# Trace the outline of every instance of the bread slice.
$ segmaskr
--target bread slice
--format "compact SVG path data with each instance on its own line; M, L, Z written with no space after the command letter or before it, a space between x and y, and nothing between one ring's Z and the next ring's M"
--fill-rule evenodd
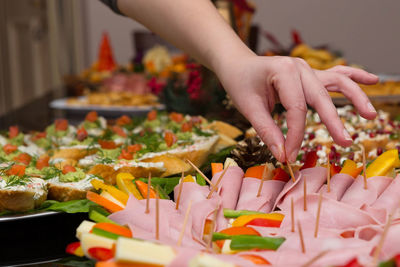
M216 120L217 121L214 121L205 127L205 129L211 129L215 131L219 134L223 134L233 139L234 139L242 135L243 135L243 133L240 129L225 122Z
M87 148L87 146L76 146L74 147L63 147L57 150L55 150L51 159L60 159L58 158L67 159L72 159L78 161L86 156L96 153L97 149L96 148L90 149Z
M31 210L38 207L46 200L47 196L47 190L46 183L44 180L37 178L28 178L28 182L24 185L18 185L7 187L4 180L0 182L0 210L6 210L16 212L23 212Z
M164 177L170 176L175 174L179 174L183 172L187 172L191 170L191 166L183 160L174 155L168 154L164 154L152 158L143 160L143 162L150 162L154 163L161 162L163 163L166 170L167 171L163 172L161 176Z
M152 163L140 162L126 161L122 161L118 164L110 165L102 164L98 164L94 166L89 170L88 174L92 174L97 175L101 177L109 184L116 185L116 177L118 174L123 172L132 174L135 178L148 177L148 174L151 173L153 177L158 177L162 175L166 170L163 163L157 163L159 162Z
M166 151L153 153L148 153L138 160L144 162L155 162L163 155L169 155L174 156L182 160L190 160L195 165L199 167L204 164L208 156L214 151L214 147L219 139L218 135L213 136L199 139L192 145L181 147ZM193 172L195 170L192 168L190 168L189 172Z
M81 199L85 199L87 191L94 190L94 188L91 184L90 181L97 178L92 175L87 175L85 178L77 182L61 182L58 177L48 180L48 194L47 198L49 199L56 200L62 202Z

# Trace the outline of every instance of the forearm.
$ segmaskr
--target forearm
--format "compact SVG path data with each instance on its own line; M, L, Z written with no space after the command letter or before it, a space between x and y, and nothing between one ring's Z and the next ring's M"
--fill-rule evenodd
M253 54L224 20L217 11L210 0L118 0L118 5L122 13L134 19L176 46L189 54L207 67L216 72L221 69L233 59L251 55Z

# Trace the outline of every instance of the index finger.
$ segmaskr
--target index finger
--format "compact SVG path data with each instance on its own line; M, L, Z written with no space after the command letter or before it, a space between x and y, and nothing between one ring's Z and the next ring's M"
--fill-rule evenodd
M299 75L288 74L284 74L275 80L273 84L278 94L282 104L287 111L286 117L288 129L285 144L286 157L289 162L293 162L296 161L297 155L304 137L305 124L306 120L307 107L302 87L302 83Z

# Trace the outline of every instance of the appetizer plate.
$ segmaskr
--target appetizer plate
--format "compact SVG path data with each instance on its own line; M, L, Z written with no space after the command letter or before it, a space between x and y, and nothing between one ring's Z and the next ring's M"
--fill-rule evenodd
M67 102L68 98L60 98L62 99L57 99L50 102L49 106L54 109L59 110L67 111L73 113L81 113L85 114L90 111L97 111L100 115L107 116L119 116L123 114L138 116L143 115L154 109L160 110L164 110L165 108L164 104L160 104L153 106L110 106L88 105L72 105ZM85 98L84 96L79 99Z
M0 235L2 241L0 247L0 266L36 264L56 260L67 256L65 252L65 247L70 243L76 241L75 237L75 232L81 221L87 219L87 213L80 213L72 214L49 211L35 213L22 215L10 215L0 217Z

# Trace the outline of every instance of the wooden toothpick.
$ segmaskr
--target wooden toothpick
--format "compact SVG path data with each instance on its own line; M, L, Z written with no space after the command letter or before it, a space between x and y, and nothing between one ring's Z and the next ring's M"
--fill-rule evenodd
M149 171L148 180L147 194L146 201L146 208L145 213L148 214L150 210L149 207L150 192L151 186L151 174Z
M219 210L219 205L217 205L216 208L213 213L213 218L211 223L210 234L209 239L207 241L207 245L206 250L209 251L212 249L212 239L216 222L218 210Z
M364 146L361 145L362 154L363 164L363 173L364 185L364 189L368 189L367 181L366 170L366 159L365 150Z
M266 161L263 171L262 178L263 179L261 179L257 195L258 198L261 194L262 188L263 188L263 184L267 176L267 172L269 171L269 169Z
M393 214L390 214L387 221L380 239L378 244L373 254L373 266L377 266L378 260L379 255L382 249L383 245L388 233L390 226L391 226Z
M311 266L318 260L329 252L329 250L325 250L319 253L314 257L307 262L300 267L307 267Z
M300 242L302 253L304 253L305 255L306 251L304 240L303 234L301 226L300 221L298 221L298 229Z
M306 180L307 182L306 176L304 176L303 181L303 191L304 195L303 202L303 207L304 211L307 211L307 185Z
M318 236L319 226L321 210L322 202L322 189L319 194L318 206L317 211L316 220L314 236L316 239Z
M181 245L185 231L185 230L189 216L192 204L192 200L190 200L186 211L185 214L182 230L181 230L179 238L177 244L177 246L181 246Z
M159 240L159 195L157 190L156 193L156 202L155 200L156 206L156 217L155 215L156 221L156 232L155 234L156 240Z
M181 179L179 187L178 196L177 195L176 207L175 207L177 211L179 209L180 199L183 187L184 177L184 172L182 172Z
M293 196L291 199L291 232L295 232L295 224L294 209Z
M328 148L328 152L327 155L328 153L327 162L327 191L329 194L331 190L330 183L331 178L330 169L330 160L329 155L331 150L332 149Z
M214 186L212 182L205 176L203 172L201 172L201 171L195 164L190 161L191 160L186 159L185 161L189 164L204 178L212 187Z
M293 170L290 163L288 161L286 162L289 170L290 175L294 184L295 180L296 181L293 171Z
M229 167L229 164L224 170L218 179L215 185L211 188L210 192L207 197L208 200L211 196L212 196L213 192L217 190L218 188L218 186L225 174Z

